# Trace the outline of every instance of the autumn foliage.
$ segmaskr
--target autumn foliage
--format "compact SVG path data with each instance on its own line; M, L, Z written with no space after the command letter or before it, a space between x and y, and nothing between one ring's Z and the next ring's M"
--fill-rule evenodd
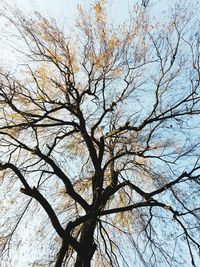
M179 1L172 8L169 16L163 14L163 21L156 20L151 13L151 5L147 8L137 4L131 10L129 20L119 25L110 22L109 15L108 2L102 0L86 7L80 5L76 8L78 13L73 32L66 31L52 19L46 19L40 13L35 13L32 18L25 16L21 11L8 8L3 15L16 39L16 47L23 62L15 72L3 66L0 71L0 131L1 209L5 215L1 220L1 234L0 241L2 266L14 266L17 259L14 255L16 251L23 251L31 255L29 261L32 266L74 266L78 267L103 266L198 266L200 210L199 196L200 174L199 150L200 138L198 129L200 114L200 72L199 35L195 13ZM28 245L30 250L23 248Z

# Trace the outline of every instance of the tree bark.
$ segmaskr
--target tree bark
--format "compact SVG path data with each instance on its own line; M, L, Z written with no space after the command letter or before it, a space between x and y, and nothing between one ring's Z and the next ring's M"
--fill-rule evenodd
M96 245L93 238L96 224L96 219L92 218L84 223L82 228L80 240L81 249L80 253L77 254L77 258L76 260L75 267L90 267L91 265L91 261L96 249Z

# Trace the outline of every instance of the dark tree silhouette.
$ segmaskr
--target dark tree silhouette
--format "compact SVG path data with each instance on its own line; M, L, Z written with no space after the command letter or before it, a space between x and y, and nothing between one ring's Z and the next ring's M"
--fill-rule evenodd
M2 67L0 77L0 133L1 209L5 215L1 220L1 258L2 266L13 266L16 256L23 247L24 241L29 247L29 262L34 266L74 266L78 267L101 266L162 266L198 266L200 213L199 193L200 179L200 138L199 134L200 94L200 63L198 25L188 6L177 4L168 18L163 19L162 24L154 20L140 4L136 5L128 23L116 27L110 24L106 14L105 1L101 1L85 11L80 5L78 9L79 15L72 33L68 34L52 20L48 20L36 12L32 18L28 18L19 11L9 9L2 15L4 20L8 21L7 27L14 36L15 46L20 52L22 63L15 72Z

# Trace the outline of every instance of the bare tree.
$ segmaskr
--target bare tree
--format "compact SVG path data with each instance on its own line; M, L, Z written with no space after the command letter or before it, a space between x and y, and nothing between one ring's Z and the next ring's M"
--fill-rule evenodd
M198 26L194 15L186 6L176 5L170 16L160 23L147 14L147 10L139 5L135 7L128 23L117 26L112 26L107 18L105 1L100 1L86 11L79 5L78 10L79 14L74 31L70 36L52 20L48 20L37 13L32 18L28 18L19 11L10 10L2 15L14 29L16 45L19 45L24 63L16 72L7 71L2 67L0 77L0 119L1 187L2 209L6 215L1 221L1 256L2 266L8 259L13 267L12 251L20 251L23 227L27 227L31 237L30 254L32 250L37 251L38 258L30 258L30 262L35 266L74 266L78 267L101 266L145 266L189 266L197 266L198 262L200 217L199 189L200 183L200 169L199 158L200 138L199 134L200 94L199 90L200 64Z

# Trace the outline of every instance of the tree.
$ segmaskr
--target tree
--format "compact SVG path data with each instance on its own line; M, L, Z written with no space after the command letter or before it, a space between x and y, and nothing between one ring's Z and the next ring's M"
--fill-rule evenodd
M15 35L16 44L24 62L14 73L1 67L0 90L0 107L1 195L6 201L2 208L7 215L2 221L1 233L2 265L10 258L12 267L12 252L20 249L23 229L22 225L38 227L29 229L33 248L47 245L47 251L43 248L36 258L29 258L34 266L74 266L78 267L101 266L132 266L133 262L141 266L186 266L198 264L200 215L199 194L200 178L199 149L200 143L198 127L199 123L200 105L199 79L200 72L199 36L195 14L190 12L187 5L176 4L169 18L165 17L165 22L156 21L141 4L135 5L129 21L118 26L112 25L107 18L105 1L100 1L89 8L78 7L79 16L77 20L75 33L70 35L58 26L54 20L48 20L36 12L32 18L24 16L22 12L10 9L3 16L8 22Z

